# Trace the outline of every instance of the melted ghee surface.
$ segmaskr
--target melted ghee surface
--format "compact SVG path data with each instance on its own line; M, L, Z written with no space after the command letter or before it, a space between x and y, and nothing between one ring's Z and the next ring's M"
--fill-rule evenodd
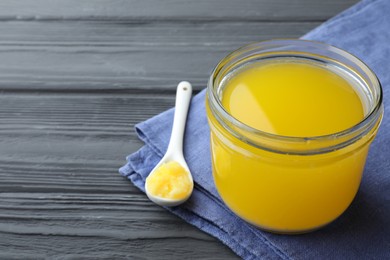
M238 120L256 129L275 134L287 136L310 137L330 134L342 131L359 123L364 118L364 109L361 99L348 80L324 67L303 62L285 61L275 61L260 65L252 64L239 71L227 81L223 91L222 100L223 107Z

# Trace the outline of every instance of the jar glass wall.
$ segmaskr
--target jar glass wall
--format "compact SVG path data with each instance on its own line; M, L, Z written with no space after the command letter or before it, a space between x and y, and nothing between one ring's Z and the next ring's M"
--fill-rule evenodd
M228 207L240 217L264 230L281 233L298 233L311 231L329 223L342 214L352 201L359 187L369 147L378 129L383 114L381 86L375 74L362 62L351 54L329 45L310 41L298 40L275 40L252 44L236 50L223 59L215 68L209 80L206 98L206 109L211 132L211 148L214 182L221 197ZM336 73L347 80L359 95L364 107L364 118L346 130L319 136L296 136L278 135L249 126L233 116L223 105L222 99L227 81L232 80L242 68L258 64L279 62L284 60L314 64Z

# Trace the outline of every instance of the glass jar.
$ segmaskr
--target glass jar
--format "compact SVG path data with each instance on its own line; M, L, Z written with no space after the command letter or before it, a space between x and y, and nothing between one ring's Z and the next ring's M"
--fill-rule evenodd
M279 233L303 233L317 229L333 221L345 211L355 196L359 187L369 147L376 134L383 115L382 96L381 85L375 74L361 61L352 55L338 48L318 42L299 40L273 40L253 44L240 48L222 59L211 74L208 84L206 96L206 110L211 133L210 135L213 173L215 185L223 201L233 212L246 221L264 230ZM271 62L275 59L296 59L313 62L327 69L331 69L349 81L359 95L364 107L364 118L357 124L343 131L322 136L306 137L282 136L258 130L243 123L229 113L222 105L222 98L224 90L224 82L235 76L234 71L254 62Z

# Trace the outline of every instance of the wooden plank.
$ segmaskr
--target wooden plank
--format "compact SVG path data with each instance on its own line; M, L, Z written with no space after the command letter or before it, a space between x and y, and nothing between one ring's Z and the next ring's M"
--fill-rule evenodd
M104 94L75 94L63 93L59 95L41 94L0 94L0 238L0 258L8 259L19 258L28 259L65 257L74 258L120 258L143 259L163 255L162 259L178 259L185 255L191 258L205 258L211 256L216 259L236 258L234 254L224 245L150 202L145 195L132 185L129 181L118 174L118 167L125 163L125 156L137 149L143 144L138 141L132 131L134 124L174 105L174 95L136 94L132 95Z
M13 157L5 157L3 151L0 157L0 181L1 179L0 188L2 192L30 192L34 193L39 192L56 193L61 192L74 193L74 192L87 194L94 193L114 194L139 193L139 191L127 180L118 174L118 168L125 163L125 154L119 154L115 163L111 163L104 160L100 161L89 160L70 162L71 158L65 156L63 163L51 158L45 159L39 156L23 159L16 159ZM75 146L74 149L82 148L80 146ZM105 149L102 145L99 149Z
M215 259L237 258L232 252L218 241L175 217L161 208L154 205L143 196L132 195L87 194L35 193L4 193L0 194L0 237L5 238L0 240L0 259L19 259L56 258L110 259L115 258L148 259L161 255L163 259L179 259L184 256L191 258L207 258L211 256Z
M153 0L133 0L129 1L119 0L97 0L93 1L83 0L70 0L66 1L56 0L2 0L0 4L0 19L5 20L125 20L138 22L144 20L182 20L186 21L191 20L195 21L224 20L245 20L249 21L254 20L313 20L317 21L327 19L357 2L359 0L330 0L326 1L320 0L248 0L244 1L224 0L215 0L211 2L207 0L188 1L176 0L157 1Z
M118 140L125 141L129 138L134 138L134 133L133 128L135 124L174 106L174 93L165 95L161 94L157 95L151 93L147 94L87 94L80 94L62 93L61 95L51 94L8 94L2 93L0 97L0 134L10 138L14 137L27 136L38 138L47 138L53 136L64 136L64 138L86 138L85 142L89 142L88 138L98 138L102 141L109 140ZM0 141L7 141L5 137Z
M135 124L174 106L174 95L167 95L137 94L133 95L97 94L66 94L61 95L45 94L36 95L2 94L0 98L0 161L0 191L26 192L44 191L48 192L125 193L129 192L129 182L118 175L118 168L125 163L125 157L139 148L143 144L137 138L133 129Z
M271 23L256 22L242 23L235 22L217 23L164 23L138 24L102 22L0 22L0 90L5 91L67 90L73 89L116 91L138 90L142 91L157 90L174 90L178 82L185 79L191 81L197 90L204 88L210 73L219 60L234 49L251 42L275 38L291 38L298 37L319 24L315 22Z

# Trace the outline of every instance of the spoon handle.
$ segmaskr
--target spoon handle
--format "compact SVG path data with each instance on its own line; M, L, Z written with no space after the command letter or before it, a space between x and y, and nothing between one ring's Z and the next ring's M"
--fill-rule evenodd
M186 81L181 81L178 85L176 93L175 112L171 136L167 151L167 154L171 154L179 152L183 153L183 138L184 134L187 115L192 93L192 87L190 83Z

